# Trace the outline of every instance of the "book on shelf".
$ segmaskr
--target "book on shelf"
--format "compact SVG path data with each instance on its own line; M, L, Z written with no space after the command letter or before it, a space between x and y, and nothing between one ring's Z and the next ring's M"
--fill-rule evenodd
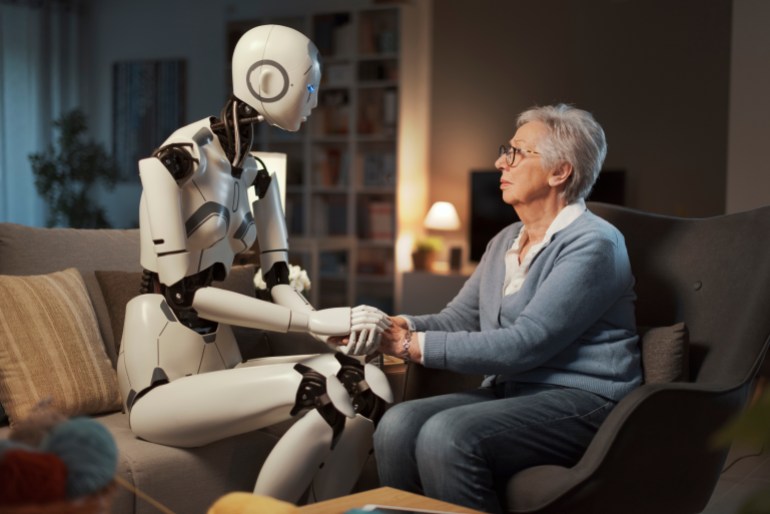
M372 201L367 204L368 214L368 237L377 240L389 240L393 239L395 222L394 217L394 206L392 202L382 201Z
M310 236L343 236L347 234L347 199L341 195L325 195L313 198L312 224L313 232Z
M396 178L396 157L394 153L386 152L379 152L377 153L371 153L363 154L361 166L362 168L362 185L370 187L388 187L395 186Z
M323 147L314 149L313 160L313 167L312 171L314 184L323 187L332 187L345 185L347 182L349 163L350 159L349 152L345 151L338 147Z
M392 277L394 270L394 256L392 248L364 248L359 248L356 265L356 273L363 275L376 275L382 277Z

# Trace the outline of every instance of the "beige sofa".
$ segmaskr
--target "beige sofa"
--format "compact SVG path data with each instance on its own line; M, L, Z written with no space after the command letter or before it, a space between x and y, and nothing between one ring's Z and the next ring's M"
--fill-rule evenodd
M20 276L48 274L71 268L77 269L83 280L88 300L78 308L88 320L88 307L92 305L98 331L79 345L91 344L89 357L91 361L107 363L108 372L103 380L111 386L94 388L95 381L79 369L74 370L75 380L83 381L77 388L92 389L90 394L103 397L94 402L74 401L70 408L87 411L108 428L116 440L119 451L118 474L133 486L175 512L188 514L205 511L219 496L231 491L250 491L263 462L280 435L290 423L231 438L197 449L178 449L150 443L136 438L130 430L127 416L121 412L114 385L114 370L122 326L125 303L139 289L140 279L138 230L41 229L0 222L0 280L13 276L27 286L27 279ZM326 351L326 347L308 336L267 333L241 328L235 334L246 358L278 354L296 354ZM113 512L120 514L159 512L149 503L119 486L114 498ZM37 335L44 329L35 328L33 340L25 344L51 367L58 362L67 363L67 356L57 354L58 346ZM252 268L237 267L224 285L229 288L253 294L251 280ZM0 399L8 412L11 403L29 400L27 392L10 396L0 383ZM0 381L8 381L7 368L14 367L14 361L6 355L6 361L0 355ZM23 324L41 322L36 314L26 316L31 319L18 320L15 313L0 312ZM13 334L9 334L0 330L0 352L12 342ZM39 372L32 379L36 388L45 388L44 372ZM12 303L6 302L6 311L13 310L20 300L14 298ZM66 402L76 395L54 391ZM8 438L7 422L0 429L0 438ZM75 294L70 291L65 303L74 303ZM71 272L61 275L73 280ZM73 344L70 336L65 344Z

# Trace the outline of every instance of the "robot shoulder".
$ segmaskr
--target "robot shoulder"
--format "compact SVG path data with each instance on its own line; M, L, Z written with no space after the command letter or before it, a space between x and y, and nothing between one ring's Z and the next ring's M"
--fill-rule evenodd
M153 152L152 156L158 159L170 173L180 186L189 179L197 170L205 167L206 163L205 154L202 150L203 146L210 144L214 138L213 133L210 128L210 119L202 120L181 128L176 131L165 141L163 145Z

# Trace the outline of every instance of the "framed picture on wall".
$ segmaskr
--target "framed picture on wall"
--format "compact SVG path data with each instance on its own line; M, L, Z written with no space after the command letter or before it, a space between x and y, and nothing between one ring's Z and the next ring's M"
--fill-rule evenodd
M186 90L186 61L181 59L174 60L152 60L116 62L113 66L113 154L119 167L120 179L124 181L139 181L137 161L149 156L171 133L184 124L185 120Z

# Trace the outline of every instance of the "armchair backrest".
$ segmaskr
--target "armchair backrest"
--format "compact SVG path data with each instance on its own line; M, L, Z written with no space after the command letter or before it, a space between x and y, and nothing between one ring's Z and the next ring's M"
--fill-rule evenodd
M770 334L770 206L740 213L697 219L656 215L602 203L589 203L589 209L614 225L624 234L636 283L637 301L637 325L650 327L670 325L684 320L690 332L690 377L692 381L727 386L739 385L752 378L762 363L762 353Z

